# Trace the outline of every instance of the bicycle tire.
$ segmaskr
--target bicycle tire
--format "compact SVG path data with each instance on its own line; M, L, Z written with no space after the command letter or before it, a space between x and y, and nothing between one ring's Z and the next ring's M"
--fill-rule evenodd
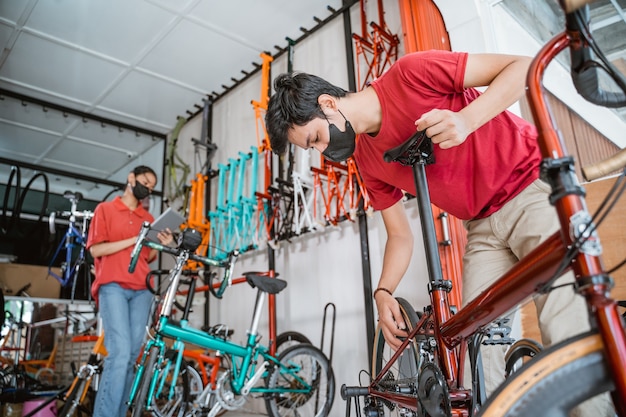
M24 236L28 236L37 229L43 218L48 207L49 195L49 183L48 176L42 172L37 172L27 183L22 190L17 208L18 216L17 220L18 222L18 229ZM43 195L43 199L37 220L30 228L26 229L26 231L22 230L20 221L22 209L28 193L31 189L33 182L40 177L43 179L45 185Z
M278 354L288 349L289 347L297 345L302 343L311 344L310 340L303 334L295 331L287 331L280 334L276 337L276 356L280 356Z
M0 230L3 234L7 234L17 221L19 214L18 210L19 206L19 200L21 192L21 172L19 166L12 166L6 185L1 214L0 219ZM13 201L13 206L11 209L11 217L7 222L7 214L12 185L11 186L14 177L16 179L14 196Z
M172 374L174 369L177 352L173 350L169 350L165 354L161 369L167 369L167 372L163 372L159 377L157 384L157 392L153 395L151 407L152 413L158 417L183 417L191 401L190 384L189 376L191 372L196 372L187 362L183 360L180 365L177 379L174 384L174 394L173 398L168 398L170 389L172 386Z
M420 367L417 342L416 344L415 340L410 343L402 354L397 359L395 364L391 366L387 373L382 380L390 387L396 387L400 385L411 384L416 383ZM388 362L395 352L386 342L379 323L376 328L372 361L372 369L373 375L378 375ZM419 320L418 314L413 308L408 301L400 297L396 297L400 307L400 311L409 332L413 330ZM382 401L383 405L388 409L388 416L410 415L411 411L399 408L393 403Z
M559 416L568 416L571 409L589 399L603 393L612 391L614 387L604 355L602 338L597 332L591 331L580 335L544 350L531 360L495 391L479 413L480 417L508 417L540 415Z
M265 399L266 408L269 416L276 417L324 417L328 415L333 404L335 391L335 377L329 362L325 355L320 349L308 344L301 344L290 347L280 354L278 358L281 364L287 367L298 367L297 377L303 379L312 389L302 393L279 392L281 389L292 390L302 386L298 379L285 372L285 368L279 366L272 369L266 381L266 388L273 392L266 394Z
M505 355L505 378L508 378L519 369L518 364L521 359L522 365L530 359L535 357L537 354L543 350L543 346L538 342L532 339L525 338L516 341L507 351Z
M72 417L77 408L80 406L80 402L83 395L84 390L88 388L87 385L87 380L84 378L79 378L78 383L74 384L70 393L66 395L64 400L65 402L58 414L58 417Z
M132 413L131 412L132 417L142 417L143 413L146 408L146 402L149 388L150 388L157 360L159 356L159 348L156 346L152 346L144 363L140 378L141 380L136 394L130 406Z
M84 286L82 289L81 299L86 299L91 300L91 292L90 294L91 281L90 277L91 271L91 266L84 249L79 249L78 252L77 257L72 264L71 267L72 274L66 284L67 287L71 283L70 298L72 300L76 299L77 286L79 282L82 282Z

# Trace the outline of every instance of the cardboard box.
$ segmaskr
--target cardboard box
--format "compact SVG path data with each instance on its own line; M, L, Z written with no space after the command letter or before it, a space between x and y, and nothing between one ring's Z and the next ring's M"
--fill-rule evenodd
M31 285L25 292L31 297L58 299L60 296L61 286L59 281L52 276L48 276L48 267L42 266L8 263L0 263L0 287L4 290L4 295L15 296L19 290L30 283ZM52 268L56 274L60 274L60 268Z

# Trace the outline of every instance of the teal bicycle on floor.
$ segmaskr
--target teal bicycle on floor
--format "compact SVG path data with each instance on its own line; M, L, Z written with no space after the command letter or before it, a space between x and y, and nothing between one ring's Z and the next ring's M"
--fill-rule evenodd
M140 417L146 410L159 417L162 403L168 403L167 416L181 416L194 415L194 410L187 409L189 402L185 391L182 396L177 388L180 379L179 370L183 368L183 351L186 343L210 350L222 357L225 365L221 370L216 385L206 403L211 405L207 415L213 417L226 410L236 410L242 408L248 398L263 397L269 415L275 417L297 416L302 417L326 417L329 413L334 399L335 387L334 375L328 359L322 351L313 345L300 343L290 347L275 356L271 355L269 347L261 344L258 329L265 300L268 294L277 294L287 286L286 281L253 273L245 274L247 281L257 292L251 325L247 332L247 342L242 345L230 341L220 333L207 332L191 327L186 319L175 322L172 318L173 306L185 264L190 260L199 262L206 266L223 269L223 280L230 281L238 252L232 251L225 260L217 260L200 256L194 253L199 242L198 233L191 229L184 230L179 246L175 248L164 246L146 239L150 224L144 223L132 253L129 271L133 271L142 248L146 246L175 256L175 264L168 277L167 288L159 305L152 335L145 345L131 389L129 404L133 417Z

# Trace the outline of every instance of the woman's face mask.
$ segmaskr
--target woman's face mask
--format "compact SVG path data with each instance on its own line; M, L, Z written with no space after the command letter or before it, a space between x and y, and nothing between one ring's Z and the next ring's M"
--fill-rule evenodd
M136 186L132 187L132 192L135 198L140 201L149 196L151 192L149 188L140 183L139 181L135 180L135 185Z
M356 144L356 134L350 123L340 111L339 112L346 122L345 127L345 131L340 131L335 124L329 122L329 143L325 150L322 153L327 159L333 162L342 162L349 158L354 152Z

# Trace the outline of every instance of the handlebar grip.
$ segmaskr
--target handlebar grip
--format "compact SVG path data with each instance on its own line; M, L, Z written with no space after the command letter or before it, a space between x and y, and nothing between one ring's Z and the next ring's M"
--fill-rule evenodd
M574 69L574 63L572 62L571 78L578 93L591 103L610 108L618 108L626 106L626 93L615 91L605 91L600 85L597 67L589 66L578 69ZM572 54L572 61L574 61L574 54Z
M605 107L617 108L626 106L626 78L606 58L603 53L597 46L588 28L589 10L585 8L566 15L566 27L573 39L570 43L571 78L578 93L589 102ZM602 67L621 91L610 91L603 89L600 82L599 71ZM598 59L603 62L603 67L593 59L592 51L596 53Z
M341 387L341 396L344 401L352 397L361 396L365 396L369 394L369 388L367 387L355 386L349 387L344 384Z
M592 181L596 179L609 174L615 171L626 168L626 148L625 148L608 158L592 165L584 167L581 169L584 179L588 181Z
M150 228L150 222L145 221L142 225L140 232L137 238L133 249L131 253L131 257L130 262L128 269L129 272L132 273L134 272L144 241Z

